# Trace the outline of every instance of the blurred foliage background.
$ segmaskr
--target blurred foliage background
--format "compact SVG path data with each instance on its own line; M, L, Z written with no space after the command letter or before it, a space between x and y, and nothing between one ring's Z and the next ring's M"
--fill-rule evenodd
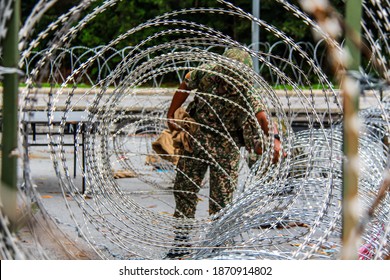
M225 7L214 0L121 0L89 22L83 28L72 41L72 46L81 46L91 48L106 45L112 40L129 30L148 20L167 12L188 8L211 7ZM313 37L310 28L290 12L285 10L282 5L273 0L259 0L261 8L260 19L284 32L296 42L313 42ZM213 28L229 36L242 44L251 45L251 22L240 18L223 15L204 14L204 16L188 14L183 15L183 19L200 23ZM50 8L36 25L34 31L33 38L61 15L67 12L73 7L79 4L81 0L58 0L55 5ZM137 44L157 30L144 29L120 41L114 48L120 49ZM22 21L24 22L39 0L22 0ZM271 32L264 30L260 30L260 42L271 45L281 40ZM231 3L247 12L252 13L252 0L232 0ZM90 13L104 2L104 0L96 0L82 13L81 18ZM49 34L33 51L39 51L46 48L52 38L53 34ZM281 57L286 55L286 48L281 44L273 49L273 55ZM334 7L343 15L344 7L344 0L330 0ZM61 67L63 73L69 73L71 67L65 61ZM262 73L266 79L275 84L268 73ZM291 0L291 4L299 6L298 0ZM113 59L110 63L118 63L117 59ZM176 83L175 79L166 81Z
M76 38L73 44L91 47L105 44L114 38L132 28L150 19L169 11L195 7L222 7L217 1L203 0L123 0L113 7L108 9L97 17L83 29L82 33ZM260 0L261 6L260 18L270 24L287 33L290 37L296 41L312 41L312 36L309 27L305 25L293 15L284 9L273 0ZM251 27L250 22L238 19L232 20L226 20L222 17L209 16L205 15L202 19L197 18L197 21L201 20L203 24L214 28L230 36L234 39L242 43L247 44L251 44ZM46 27L60 15L66 12L72 7L78 4L80 0L61 0L56 3L41 20L37 26L35 32L38 32ZM22 18L25 19L37 2L37 0L22 0ZM248 12L252 11L252 0L236 0L230 2ZM265 41L271 44L275 42L277 38L265 32L260 32L260 39L263 43ZM138 43L140 38L145 38L147 34L139 33L136 37L132 37L128 40L121 43L131 45ZM332 4L341 12L343 12L344 6L344 1L340 0L331 0ZM85 13L90 13L92 9L98 6L104 2L103 0L96 0ZM298 0L289 2L298 6ZM187 15L185 19L191 19Z

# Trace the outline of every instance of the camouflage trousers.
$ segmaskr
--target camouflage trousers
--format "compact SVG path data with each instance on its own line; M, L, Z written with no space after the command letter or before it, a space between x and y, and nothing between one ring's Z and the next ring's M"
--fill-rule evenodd
M194 218L198 201L198 193L201 188L201 184L209 167L210 171L209 213L214 214L223 208L232 201L233 195L237 185L239 162L240 155L239 150L236 145L225 139L217 135L200 132L193 135L199 144L192 143L193 153L185 152L180 159L177 166L177 173L174 186L174 195L176 206L174 216L178 218Z

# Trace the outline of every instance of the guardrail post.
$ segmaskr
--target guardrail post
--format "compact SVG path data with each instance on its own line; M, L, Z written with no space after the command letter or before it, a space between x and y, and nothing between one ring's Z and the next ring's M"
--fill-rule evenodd
M12 219L16 212L17 175L18 147L18 96L19 78L16 72L11 74L4 74L3 83L3 96L2 119L2 154L1 177L2 185L1 200L6 214ZM20 0L13 0L13 10L12 15L8 21L7 26L7 31L6 36L3 42L3 56L1 61L2 67L18 69L19 55L18 46L19 38L18 38L20 19Z

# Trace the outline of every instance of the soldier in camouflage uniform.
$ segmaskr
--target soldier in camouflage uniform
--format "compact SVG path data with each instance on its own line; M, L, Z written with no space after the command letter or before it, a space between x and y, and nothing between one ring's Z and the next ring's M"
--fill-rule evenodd
M231 202L237 183L241 141L243 124L248 120L250 111L252 119L256 118L265 134L268 135L268 123L263 106L249 91L250 85L245 85L252 77L243 77L251 71L245 71L245 67L252 67L252 58L248 53L238 48L225 50L224 56L243 70L237 75L237 68L229 69L229 64L225 62L203 65L200 69L189 72L175 94L168 112L169 126L171 130L179 129L173 119L174 112L182 105L189 95L190 91L196 90L194 99L189 105L187 110L192 118L199 123L199 128L193 136L192 145L193 153L184 152L177 165L177 174L174 186L174 194L176 205L174 216L178 218L194 218L198 199L197 195L206 172L210 167L210 193L209 210L210 214L215 214ZM276 159L281 149L280 140L275 136L274 150ZM273 132L277 134L276 127Z

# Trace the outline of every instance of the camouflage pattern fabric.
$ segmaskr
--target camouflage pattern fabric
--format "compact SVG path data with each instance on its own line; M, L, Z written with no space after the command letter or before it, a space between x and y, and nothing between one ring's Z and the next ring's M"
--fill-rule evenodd
M255 162L262 156L255 153L255 146L256 142L261 142L261 140L259 135L258 128L256 125L257 120L256 120L252 118L249 118L244 122L242 131L243 137L243 145L245 148L248 154L247 155L246 161L250 169L255 163Z
M224 140L213 134L200 129L194 136L206 150L209 154L208 156L198 145L194 144L194 153L185 152L183 156L178 163L178 171L174 185L176 208L174 216L179 217L194 218L198 199L197 194L201 187L202 181L209 166L210 168L210 191L209 210L210 214L215 214L231 202L237 182L239 162L240 156L239 151L231 142Z
M202 66L200 70L193 71L186 75L185 82L189 90L197 90L193 102L190 103L187 110L196 121L219 131L227 132L222 128L224 127L230 132L235 132L242 128L244 123L247 119L249 113L253 115L265 109L263 105L244 86L245 82L241 76L244 76L246 81L250 81L250 76L245 77L246 73L236 74L237 68L230 69L219 64L207 64ZM227 58L244 63L247 66L252 67L252 59L248 53L239 49L229 49L224 54ZM227 78L233 79L228 81Z
M238 139L249 113L254 114L263 110L263 105L242 85L246 81L241 81L237 74L228 68L218 64L202 65L201 69L193 71L187 74L185 80L188 90L197 90L194 99L189 105L187 110L195 121L203 125L193 136L197 140L192 142L193 153L185 152L178 162L178 170L174 186L176 206L174 217L181 217L194 218L198 199L197 195L208 167L210 167L210 199L209 208L210 214L214 214L231 202L237 183L239 159L239 149L243 144ZM252 59L248 53L239 49L229 49L223 55L229 58L238 61L252 68ZM231 136L230 140L221 136L218 131ZM236 80L236 82L228 80L224 75ZM247 114L243 108L249 112Z

